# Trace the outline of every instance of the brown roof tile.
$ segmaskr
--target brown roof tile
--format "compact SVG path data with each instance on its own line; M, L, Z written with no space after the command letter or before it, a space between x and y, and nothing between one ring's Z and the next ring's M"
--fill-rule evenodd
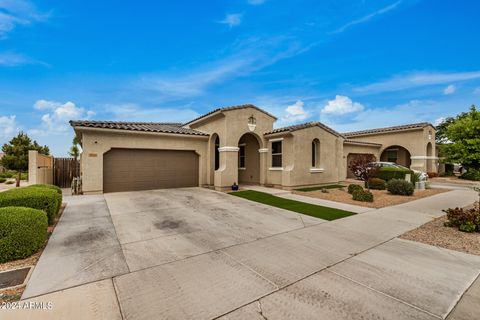
M70 121L70 125L73 127L83 127L92 128L109 129L118 130L141 131L146 132L167 133L178 134L193 135L208 136L208 134L195 130L187 128L182 127L182 123L164 123L142 122L126 122L104 121L80 120L78 121Z
M400 131L419 128L423 128L427 126L432 126L430 123L426 122L420 122L422 123L417 123L404 125L387 127L381 128L371 129L358 131L343 133L344 136L349 137L364 135L389 132Z
M295 131L313 127L319 127L336 136L343 137L341 134L329 127L325 125L320 122L308 122L306 123L289 126L275 129L269 132L265 133L265 135L267 135L284 132L293 132Z
M373 146L380 147L383 145L378 143L367 142L355 140L350 140L348 139L344 141L344 143L351 144L357 144Z

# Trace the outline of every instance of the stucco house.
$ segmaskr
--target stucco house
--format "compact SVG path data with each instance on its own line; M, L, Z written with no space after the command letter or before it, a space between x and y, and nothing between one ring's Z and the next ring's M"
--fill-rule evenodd
M274 129L275 116L253 105L242 105L216 109L202 116L185 123L112 122L106 121L70 121L80 141L83 151L81 158L81 173L84 194L96 193L196 186L205 186L220 190L229 188L233 183L269 185L285 188L342 181L349 175L347 163L355 154L368 153L383 161L393 161L406 166L424 171L437 171L435 152L435 129L430 123L423 123L346 133L340 133L319 122L314 122Z

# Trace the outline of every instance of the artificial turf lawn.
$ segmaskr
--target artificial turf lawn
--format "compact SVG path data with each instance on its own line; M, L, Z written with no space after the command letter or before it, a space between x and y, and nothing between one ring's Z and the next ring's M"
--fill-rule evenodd
M320 190L325 189L330 189L343 188L347 186L336 184L334 184L332 185L318 186L301 188L297 189L293 189L296 191L307 192Z
M268 205L296 212L326 220L333 220L353 215L354 213L338 209L326 207L278 197L270 194L251 190L246 190L244 191L233 192L229 194L236 196Z

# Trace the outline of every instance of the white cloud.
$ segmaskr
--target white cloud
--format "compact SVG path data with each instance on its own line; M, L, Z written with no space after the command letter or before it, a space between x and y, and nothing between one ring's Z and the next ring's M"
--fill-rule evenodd
M55 101L43 100L39 100L34 103L34 108L38 110L48 111L48 113L43 114L41 118L42 124L40 128L33 129L33 132L37 134L46 133L67 131L69 128L69 120L77 120L83 118L90 118L94 115L94 111L89 111L81 107L77 107L75 103L69 101L65 103Z
M437 126L446 120L446 117L440 117L436 119L433 124L436 126Z
M474 89L473 93L476 94L480 94L480 87L478 87Z
M248 0L248 3L252 5L260 5L266 2L266 0Z
M305 120L309 117L309 114L304 108L305 103L301 100L297 100L293 105L286 106L288 107L285 110L285 115L282 119L284 123L292 123Z
M9 139L13 137L16 133L17 129L18 131L16 120L16 116L14 115L10 115L12 116L0 116L0 138L3 139Z
M384 14L397 8L402 2L402 0L398 1L374 12L364 16L358 19L356 19L347 23L341 27L331 33L341 33L353 26L356 25L368 22L369 21L373 18Z
M443 92L445 95L449 95L455 93L456 89L455 85L451 85L453 84L449 85L443 90Z
M46 65L48 64L42 62L31 59L23 55L12 52L3 52L5 53L0 53L0 66L9 67L15 67L23 65L34 64Z
M242 21L242 14L238 13L233 13L235 14L226 14L225 18L218 23L220 23L228 25L230 27L232 27L240 25Z
M336 95L335 100L329 100L327 104L321 111L324 114L342 115L350 113L362 111L364 109L363 105L357 102L353 102L350 98L346 96Z
M45 21L49 18L50 14L40 13L36 8L32 2L27 0L0 0L0 39L5 39L9 33L13 30L18 26L23 25L23 26L32 24L32 23Z
M472 80L480 78L480 71L475 71L471 72L443 73L416 72L402 75L398 75L386 80L381 81L361 87L356 88L355 91L359 92L372 93L388 92L399 91L424 86L445 84L453 82Z

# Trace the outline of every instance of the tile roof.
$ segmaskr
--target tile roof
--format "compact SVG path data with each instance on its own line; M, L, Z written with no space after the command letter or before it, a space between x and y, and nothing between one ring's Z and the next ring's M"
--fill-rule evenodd
M208 136L208 134L195 130L187 128L182 127L182 123L164 123L142 122L126 122L104 121L80 120L78 121L70 121L70 125L73 127L86 127L90 128L111 129L118 130L139 131L148 132L165 133L180 134L191 135Z
M245 104L241 105L231 106L218 108L211 111L188 122L182 125L188 125L199 120L209 116L215 113L220 112L234 110L248 108L253 108L261 112L262 112L276 120L277 118L271 114L263 110L252 104Z
M427 126L432 126L430 123L426 122L420 122L422 123L417 123L404 125L387 127L381 128L364 130L351 132L343 133L344 136L348 137L364 135L389 132L400 131L412 129L423 128Z
M351 140L347 139L343 142L349 144L356 144L369 145L379 147L383 146L381 145L383 144L368 142L361 141L355 140Z
M265 133L265 135L267 135L284 132L293 132L295 131L313 127L319 127L336 136L343 137L341 134L320 122L308 122L306 123L289 126L275 129L269 132Z

